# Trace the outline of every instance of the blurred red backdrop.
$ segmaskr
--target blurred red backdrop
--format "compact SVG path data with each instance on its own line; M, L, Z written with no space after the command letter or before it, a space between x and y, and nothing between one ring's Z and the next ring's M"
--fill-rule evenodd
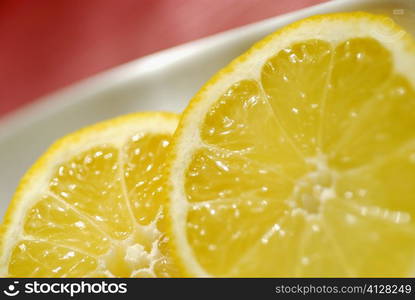
M59 0L0 0L0 116L5 114L50 92L96 73L156 51L232 28L323 2L326 0L100 0L73 0L69 1Z

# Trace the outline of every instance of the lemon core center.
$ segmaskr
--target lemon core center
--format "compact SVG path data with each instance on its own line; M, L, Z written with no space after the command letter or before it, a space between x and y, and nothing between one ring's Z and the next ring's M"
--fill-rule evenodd
M304 213L311 216L314 215L319 215L320 212L324 203L329 200L335 198L336 194L334 187L335 179L335 172L330 169L327 164L327 160L322 154L316 157L308 159L309 164L311 165L313 170L297 180L294 189L292 204L293 208L299 209Z

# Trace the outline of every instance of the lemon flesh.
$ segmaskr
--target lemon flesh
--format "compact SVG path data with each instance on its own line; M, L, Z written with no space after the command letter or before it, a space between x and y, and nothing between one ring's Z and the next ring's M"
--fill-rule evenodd
M177 116L169 114L148 113L150 114L136 114L108 121L83 130L64 138L52 147L35 165L22 181L6 217L5 232L2 236L1 276L26 277L128 277L169 276L173 275L174 269L165 247L166 237L162 228L163 211L160 194L161 190L160 181L165 162L166 150L177 123Z
M176 148L185 147L188 160L176 151L170 177L172 188L172 220L176 232L175 246L188 273L204 276L411 276L415 271L415 110L414 68L408 73L401 73L395 66L396 53L377 36L369 33L332 40L310 36L297 39L271 54L261 63L252 63L250 68L258 68L258 76L245 76L242 65L256 55L256 47L206 85L189 107L180 126ZM313 26L332 26L335 32L337 23L367 20L384 27L384 20L364 14L350 17L345 14L335 17L326 25L324 16L314 22ZM280 34L280 40L306 28L307 21ZM273 42L272 37L258 46L264 48ZM188 135L199 136L196 142L189 141ZM411 52L412 58L408 65L414 62L415 52ZM185 254L193 259L186 261ZM196 113L200 121L194 121Z

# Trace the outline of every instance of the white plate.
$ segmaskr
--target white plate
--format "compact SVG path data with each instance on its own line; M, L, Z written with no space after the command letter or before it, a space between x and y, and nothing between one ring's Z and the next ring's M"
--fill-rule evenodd
M386 13L390 15L409 30L415 33L415 0L340 0L329 2L292 13L269 19L170 49L142 58L86 80L42 99L0 120L0 218L4 214L19 179L40 154L56 139L83 126L129 112L151 110L160 110L180 112L186 105L191 97L208 78L232 59L243 52L254 42L281 27L294 21L311 15L341 11L359 10Z

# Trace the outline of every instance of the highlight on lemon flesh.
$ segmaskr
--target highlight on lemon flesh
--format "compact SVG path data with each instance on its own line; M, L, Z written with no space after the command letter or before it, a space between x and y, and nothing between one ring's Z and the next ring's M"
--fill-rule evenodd
M169 217L172 228L172 244L183 269L192 276L415 276L415 44L411 37L387 17L363 13L340 13L309 18L288 26L267 37L212 78L195 96L180 121L170 153L168 181L170 202Z
M160 183L165 165L166 150L178 121L178 115L167 113L137 113L106 121L78 131L59 140L39 159L23 178L11 203L2 226L0 252L0 276L25 277L130 277L174 276L175 269L165 245L167 239L162 225L163 211L160 194L162 190Z

